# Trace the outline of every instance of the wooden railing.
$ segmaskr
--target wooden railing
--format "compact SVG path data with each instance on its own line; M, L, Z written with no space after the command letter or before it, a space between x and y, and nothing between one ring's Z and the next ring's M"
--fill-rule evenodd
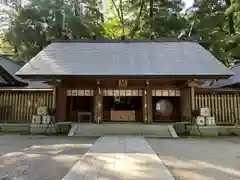
M240 122L240 92L236 91L232 92L219 92L197 93L195 97L195 106L197 109L203 107L209 107L211 111L211 115L214 116L218 125L233 125Z

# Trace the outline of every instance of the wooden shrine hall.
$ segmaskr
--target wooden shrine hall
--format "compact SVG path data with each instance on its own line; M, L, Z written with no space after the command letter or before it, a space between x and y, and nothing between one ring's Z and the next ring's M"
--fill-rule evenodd
M185 117L191 117L191 113L194 108L194 100L195 80L204 79L219 79L228 78L234 74L209 52L196 42L170 39L169 40L136 41L132 40L92 40L70 41L55 41L46 47L34 57L23 67L15 74L21 77L27 79L43 80L55 86L55 97L56 121L73 121L98 123L109 122L140 122L144 123L181 121Z

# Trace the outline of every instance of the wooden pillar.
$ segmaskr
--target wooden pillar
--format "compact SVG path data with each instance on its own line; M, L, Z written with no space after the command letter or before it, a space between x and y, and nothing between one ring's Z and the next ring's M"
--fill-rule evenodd
M148 121L148 108L147 103L148 105L147 101L148 97L147 99L147 89L145 89L143 90L142 101L142 111L143 123L146 123L147 125Z
M63 86L61 85L56 88L56 121L58 122L62 122L66 120L66 105L67 95L66 88Z
M195 106L195 86L191 86L190 88L191 88L190 92L191 90L191 110L195 110L196 109Z
M185 118L189 119L189 121L192 116L192 110L195 109L195 87L194 82L189 82L186 87L182 88L181 91L180 103L181 105L181 112L182 120L186 121L185 120Z
M102 89L99 85L99 82L97 82L97 87L95 88L94 95L94 104L93 108L95 109L93 109L94 115L94 121L99 124L100 122L101 124L103 113L102 114L103 108L103 100Z
M150 125L153 121L153 111L152 107L153 109L152 104L152 91L148 86L147 93L147 108L148 114L147 112L148 116L148 122Z
M52 103L52 108L55 109L56 109L56 92L57 86L54 86L53 89L53 94L52 98L53 96Z
M143 91L142 101L142 105L143 123L148 123L146 124L152 123L153 119L152 108L152 90L148 87L149 83L149 81L146 81L146 86Z
M182 121L188 121L191 116L190 113L191 105L190 92L190 88L188 87L184 87L186 88L182 88L181 91L181 95L180 99L181 103L180 101L181 107L181 116Z

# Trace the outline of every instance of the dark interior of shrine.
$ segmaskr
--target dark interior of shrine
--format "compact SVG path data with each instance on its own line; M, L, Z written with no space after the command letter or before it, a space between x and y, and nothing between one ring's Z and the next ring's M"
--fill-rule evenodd
M94 119L92 119L93 115L93 96L68 96L67 99L67 118L72 121L90 122Z

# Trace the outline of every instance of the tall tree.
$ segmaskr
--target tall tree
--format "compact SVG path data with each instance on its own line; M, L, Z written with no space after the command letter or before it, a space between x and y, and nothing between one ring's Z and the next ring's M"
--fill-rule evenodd
M227 65L230 65L232 61L231 57L231 53L227 49L227 41L229 33L229 27L228 18L225 13L227 6L225 0L215 1L201 0L197 0L188 15L188 21L195 22L193 27L191 37L200 42L206 49L210 51L220 60Z
M229 37L228 49L232 54L234 58L236 55L238 59L240 56L240 0L227 0L228 2L228 7L226 11L227 18L228 16L229 18L229 32L230 36Z
M0 0L0 31L2 28L2 30L7 28L11 20L16 14L20 9L22 6L22 0Z
M177 37L180 32L187 26L186 21L181 12L182 11L184 7L184 3L180 0L174 0L170 1L166 0L146 0L146 3L150 5L149 6L145 6L143 10L142 28L141 29L140 36L145 37L143 38L148 38L153 34L154 34L156 38L169 37Z
M62 0L32 0L29 5L21 9L18 14L12 22L8 32L5 34L7 39L12 45L16 47L16 51L18 59L22 60L27 61L32 57L38 53L41 49L48 45L51 40L56 39L78 39L87 38L91 37L93 33L98 34L101 29L97 21L94 24L93 19L89 19L87 18L97 16L96 13L91 12L91 8L85 8L85 13L81 13L77 16L75 15L74 8L73 4ZM99 16L94 19L99 19Z

